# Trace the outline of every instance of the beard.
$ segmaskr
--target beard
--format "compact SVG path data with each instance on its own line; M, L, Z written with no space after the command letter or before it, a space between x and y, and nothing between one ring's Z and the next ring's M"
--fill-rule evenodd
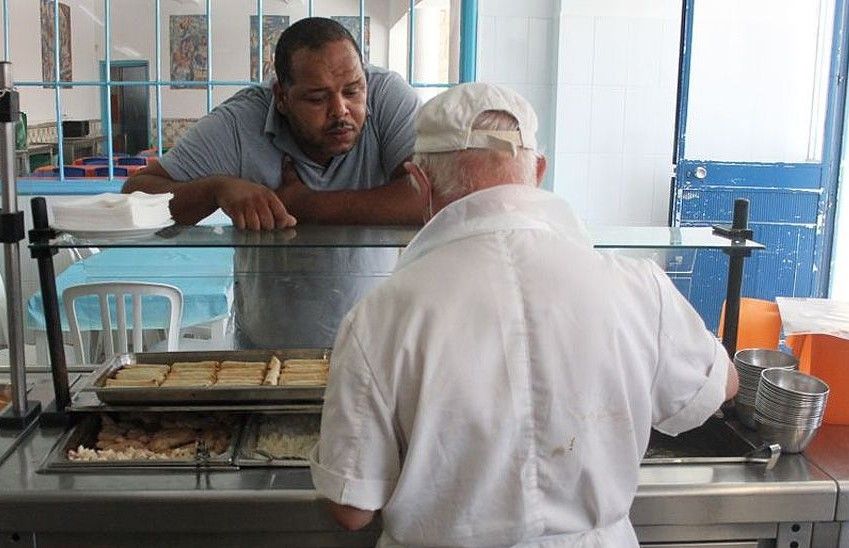
M353 122L344 120L337 120L317 131L302 124L296 119L290 116L284 116L296 143L306 155L321 162L328 161L333 157L349 152L359 140L363 128L358 128Z

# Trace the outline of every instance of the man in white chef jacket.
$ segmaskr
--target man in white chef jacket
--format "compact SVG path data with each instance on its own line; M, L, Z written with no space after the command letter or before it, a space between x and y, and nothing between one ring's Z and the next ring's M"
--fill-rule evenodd
M311 469L316 490L329 499L333 516L350 530L365 526L380 509L385 527L378 546L638 546L628 517L651 427L673 435L700 425L736 392L737 378L724 350L662 271L650 262L597 253L567 202L539 188L546 162L535 151L536 116L528 103L511 89L480 83L458 86L434 98L418 113L414 159L406 167L427 198L427 223L403 253L392 276L360 302L344 319L336 340L322 421L321 439L311 455Z

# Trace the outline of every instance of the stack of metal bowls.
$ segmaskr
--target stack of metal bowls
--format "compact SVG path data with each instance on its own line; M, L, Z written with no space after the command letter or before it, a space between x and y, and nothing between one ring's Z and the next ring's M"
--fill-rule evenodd
M757 429L754 419L754 413L757 393L762 371L771 368L777 368L793 370L798 369L798 360L790 354L770 349L744 349L736 353L733 361L739 376L739 387L738 392L734 400L736 413L740 421L750 429Z
M782 452L789 453L797 453L803 451L814 437L818 428L821 424L827 401L829 386L820 379L798 371L774 368L762 371L756 398L754 418L760 434L765 441L781 444Z

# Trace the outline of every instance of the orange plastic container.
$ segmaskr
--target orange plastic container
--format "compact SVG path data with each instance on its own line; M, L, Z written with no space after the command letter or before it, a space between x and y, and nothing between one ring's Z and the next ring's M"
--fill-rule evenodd
M830 390L823 420L827 424L849 425L849 340L822 334L788 336L786 342L798 359L800 371L813 375L821 379L829 385Z
M759 348L772 349L778 349L781 327L781 320L778 307L776 302L752 298L741 298L738 328L737 349ZM719 322L718 335L721 339L723 335L725 315L725 303L723 303Z

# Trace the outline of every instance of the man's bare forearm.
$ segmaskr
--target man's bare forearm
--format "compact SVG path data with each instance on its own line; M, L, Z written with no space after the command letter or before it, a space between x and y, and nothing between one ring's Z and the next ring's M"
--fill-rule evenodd
M284 197L283 200L290 212L301 222L347 224L421 224L423 219L422 200L417 191L403 177L381 187L367 190L352 190L313 192L301 197L295 202L288 202Z
M208 177L188 182L177 182L165 177L149 173L142 172L128 179L121 190L126 193L137 191L149 193L173 193L174 197L169 204L172 216L178 223L190 225L196 223L216 211L219 207L216 201L216 186L220 181L221 177Z

